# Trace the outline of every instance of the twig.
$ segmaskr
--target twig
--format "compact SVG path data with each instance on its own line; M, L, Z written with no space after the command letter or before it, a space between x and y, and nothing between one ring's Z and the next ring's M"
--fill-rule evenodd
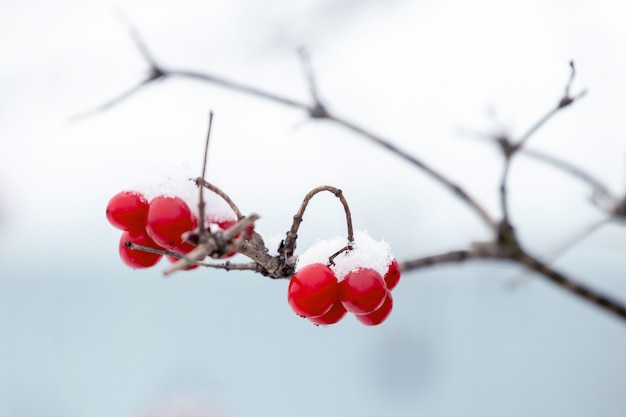
M457 184L450 180L428 165L416 157L409 154L390 142L366 130L361 127L346 120L330 114L326 118L370 140L404 160L410 163L424 172L437 181L454 194L471 208L493 232L497 227L496 223L482 206Z
M298 51L302 65L304 74L309 86L311 96L313 101L313 105L309 111L309 117L316 119L328 118L328 112L320 100L317 85L311 63L310 57L308 51L305 47L300 47Z
M595 192L609 200L614 201L616 199L608 188L599 180L581 168L556 157L534 149L525 148L521 151L525 155L553 166L589 184Z
M308 72L308 79L311 90L314 94L314 104L311 106L304 103L281 96L253 87L210 74L184 70L166 69L157 63L141 38L130 24L131 34L140 51L150 66L152 75L146 80L142 84L158 79L176 76L189 78L211 83L217 85L252 96L305 111L313 118L330 120L341 126L361 135L400 157L426 173L440 183L464 202L477 214L493 232L496 228L496 224L487 213L485 209L466 193L461 187L421 161L416 157L410 155L393 144L388 140L374 134L355 124L331 114L326 110L316 98L318 94L313 79L312 72ZM119 98L108 103L106 107L101 106L94 111L87 113L92 114L98 111L105 110L120 102ZM124 95L123 99L128 97L138 89L138 88Z
M235 213L238 219L240 219L244 217L242 213L232 199L222 190L213 184L212 184L200 177L199 177L194 180L198 186L204 187L212 191L218 195L227 202L227 203Z
M570 96L570 88L573 82L575 75L575 69L574 62L570 60L570 77L566 85L564 94L555 107L547 113L531 126L527 132L521 136L521 137L515 145L516 150L522 148L530 137L550 119L562 109L570 105L575 101L585 95L588 91L584 90L574 96Z
M312 117L327 119L370 140L428 174L446 188L452 192L472 209L492 231L498 231L498 241L479 250L459 251L403 263L403 267L408 269L448 262L459 262L469 259L509 259L527 266L545 277L552 282L580 297L614 313L622 318L626 318L626 309L620 303L598 293L583 285L569 279L534 258L521 249L515 240L513 232L508 221L496 223L481 205L472 198L459 186L417 158L400 149L388 140L374 134L355 124L324 111L317 114L315 106L319 101L312 106L253 87L208 74L182 70L167 70L157 64L147 48L134 29L131 33L141 52L150 65L150 76L132 90L100 107L100 109L107 109L132 95L142 86L152 81L172 76L180 76L208 82L250 95L305 111ZM263 261L265 265L250 257L264 268L263 273L275 277L287 277L293 270L291 264L295 262L293 255L298 228L303 218L296 215L291 229L287 235L278 257L271 257L247 241L241 242L241 252L245 251ZM573 62L571 64L572 71L563 96L556 107L541 118L519 139L511 153L522 148L533 134L561 109L567 107L587 92L583 91L574 97L569 92L575 74ZM209 250L210 243L221 237L217 235L214 239L200 245L197 249L204 247L207 254L213 253ZM187 266L187 256L177 263L179 270ZM309 83L315 98L317 92L310 76ZM501 183L505 185L508 168L506 168ZM503 242L502 236L509 236L514 240ZM205 181L200 177L197 182L205 187ZM506 185L501 197L506 201ZM221 249L215 243L213 250ZM505 203L502 210L508 212Z
M552 253L548 258L546 265L552 264L554 262L564 253L576 245L589 236L598 229L611 221L611 219L602 219L602 220L584 228L584 229L552 251ZM507 281L506 285L506 289L511 290L515 290L528 281L530 277L527 273L529 271L523 271L523 272Z
M513 259L519 262L534 271L540 274L554 284L587 301L618 316L623 320L626 319L626 308L622 302L611 298L583 284L577 282L563 275L546 264L541 262L523 251L513 255Z
M348 246L354 241L353 232L353 228L351 214L347 201L343 195L343 193L340 189L330 186L323 185L325 186L319 186L310 191L304 198L296 214L294 215L292 225L280 247L279 252L283 258L287 258L293 256L296 247L297 233L301 223L302 223L304 213L310 201L317 193L325 191L331 192L333 194L339 199L343 206L346 218Z
M403 272L452 263L458 263L470 260L508 260L524 266L538 273L559 287L599 307L612 313L622 319L626 319L626 307L623 302L613 299L567 277L520 249L513 251L503 249L496 245L480 245L468 250L453 251L442 254L407 260L399 263Z
M512 156L510 155L505 157L502 175L501 174L500 188L499 186L500 194L500 203L502 214L502 222L510 225L510 220L508 206L508 198L507 185L508 173L510 168Z
M194 264L198 261L206 256L219 257L237 250L243 241L236 238L237 234L243 234L244 230L256 221L260 217L256 214L251 214L237 222L237 223L225 231L221 231L216 233L200 232L200 241L196 248L195 248L162 272L165 276L169 275L177 271L186 269Z
M515 149L506 136L502 135L494 136L480 132L474 131L469 131L465 129L462 133L473 139L483 141L496 142L505 156L516 152L517 154L524 155L545 163L566 173L588 184L599 198L603 198L613 204L617 199L604 183L585 170L571 163L552 155L547 154L547 153L526 147L519 149Z
M213 116L213 112L210 110L209 117L209 121L206 138L204 150L204 154L202 167L201 178L203 182L205 182L208 156L208 150L211 132ZM204 233L205 229L205 204L203 192L205 187L199 185L199 229L200 233ZM196 182L197 186L198 184L197 180Z
M403 273L429 267L453 263L459 263L471 260L501 260L506 259L504 255L493 247L492 250L484 249L486 250L457 250L435 255L411 259L400 262L400 268Z

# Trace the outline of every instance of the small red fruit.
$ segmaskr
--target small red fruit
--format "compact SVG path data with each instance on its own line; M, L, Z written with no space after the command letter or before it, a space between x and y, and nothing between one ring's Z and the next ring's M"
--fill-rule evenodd
M162 255L144 251L137 249L129 249L124 243L129 242L139 245L150 247L156 249L161 249L145 232L137 234L133 234L128 231L124 231L120 239L119 246L119 254L123 262L127 265L133 268L145 268L153 266L161 259Z
M145 228L148 211L148 202L141 193L134 191L122 191L111 198L108 203L106 209L106 216L108 221L115 227L122 230L130 230L134 233L139 233Z
M146 230L150 237L159 245L165 248L172 249L180 245L184 242L182 236L183 233L194 230L197 225L197 220L186 203L178 197L159 196L150 201L147 218Z
M389 266L384 278L385 284L386 282L387 289L391 290L396 287L400 279L401 273L400 267L396 259L394 258Z
M331 309L326 313L321 316L317 317L308 317L308 320L318 325L328 325L333 324L338 322L346 315L347 311L341 302L337 300Z
M355 315L356 319L363 324L369 326L374 326L380 324L385 321L392 311L393 303L391 292L387 290L387 295L381 307L380 307L375 311L371 313L363 315Z
M349 272L339 284L339 297L345 308L356 315L372 313L382 305L386 297L387 289L382 276L375 270L368 268L364 268Z
M319 263L306 265L302 268L291 278L288 289L288 301L290 306L295 313L303 317L319 317L327 313L335 305L338 295L338 290L337 279L332 270L326 265Z

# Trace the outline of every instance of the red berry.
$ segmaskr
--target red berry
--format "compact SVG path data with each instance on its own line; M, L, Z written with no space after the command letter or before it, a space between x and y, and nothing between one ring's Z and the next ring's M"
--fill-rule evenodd
M371 313L363 315L355 315L356 319L363 324L369 326L373 326L383 323L390 314L392 309L393 303L391 292L387 290L387 295L381 307L380 307L375 311Z
M396 287L400 279L401 274L400 267L396 259L394 258L389 266L384 278L385 284L386 282L387 289L391 290Z
M115 227L122 230L130 230L137 234L145 228L148 211L148 202L141 193L133 191L122 191L111 198L106 207L106 216L108 221Z
M383 303L385 299L387 291L385 283L382 276L374 270L369 268L364 268L349 272L339 284L339 297L345 308L349 311L357 315L364 314L368 314L378 309Z
M195 229L197 225L197 220L186 203L178 197L158 196L150 202L148 211L146 229L151 238L159 245L165 248L171 249L181 245L183 242L182 234Z
M124 263L133 268L145 268L153 266L161 259L162 255L144 251L137 249L131 249L126 247L125 243L128 242L157 249L161 249L145 232L136 234L133 234L128 231L124 231L120 239L119 246L119 255Z
M321 316L317 317L308 317L308 320L318 325L328 325L333 324L338 322L346 315L347 311L341 302L337 300L331 309L326 313Z
M288 289L288 301L290 306L295 313L304 317L318 317L323 315L329 311L337 301L338 293L337 279L332 270L324 264L316 263L305 266L301 269L291 278Z

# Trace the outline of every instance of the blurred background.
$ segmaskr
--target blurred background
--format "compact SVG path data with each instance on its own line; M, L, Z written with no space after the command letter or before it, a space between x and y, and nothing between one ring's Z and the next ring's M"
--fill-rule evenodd
M507 264L471 263L406 273L394 293L395 308L386 323L369 329L350 317L330 327L316 327L294 315L286 302L287 281L273 281L251 273L197 270L163 279L164 263L147 270L131 270L120 262L117 251L119 233L105 221L105 206L112 195L129 187L157 187L177 180L183 194L191 184L179 180L199 174L209 109L216 112L207 177L229 193L243 211L262 214L256 230L267 236L285 233L304 194L318 184L341 187L351 205L355 227L389 243L400 260L459 248L490 237L481 222L446 190L396 157L331 123L309 120L302 112L189 79L170 79L148 86L110 110L70 123L70 119L133 87L146 76L147 67L130 36L124 19L134 23L157 59L166 67L203 71L305 101L310 98L296 50L303 45L309 49L322 99L337 114L360 124L418 156L460 184L496 215L501 161L497 149L468 135L468 131L491 133L504 129L516 138L560 99L574 58L578 71L572 92L589 87L589 95L557 116L529 140L529 147L557 155L594 173L620 195L625 183L626 34L620 2L406 0L140 1L4 1L0 10L0 417L289 416L623 416L626 408L626 329L624 323L535 277L512 293L505 284L521 270ZM513 164L510 177L511 216L525 245L535 254L545 254L604 216L588 202L589 188L550 167L520 156ZM606 225L558 259L554 266L573 277L626 301L626 233L621 225ZM332 196L319 196L311 204L300 232L300 252L317 240L345 234L342 208Z

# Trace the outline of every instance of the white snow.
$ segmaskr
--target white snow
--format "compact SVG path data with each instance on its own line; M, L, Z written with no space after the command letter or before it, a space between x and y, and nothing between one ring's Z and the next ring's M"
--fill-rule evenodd
M341 253L334 259L334 263L331 267L340 282L349 272L362 268L370 268L375 270L384 276L393 258L389 244L383 240L379 241L375 241L366 231L355 231L354 236L353 250ZM296 266L296 271L306 265L314 263L321 263L328 264L328 258L347 245L348 242L346 237L334 237L327 240L319 240L312 246L299 256Z
M184 200L195 214L198 216L199 190L194 181L198 176L198 172L193 172L187 164L172 164L171 166L165 167L161 166L147 170L144 174L136 175L128 186L124 187L123 190L137 191L142 193L149 202L155 197L160 195L169 196L175 196ZM229 219L236 219L236 215L230 207L221 197L209 190L205 189L204 194L206 217L211 221L221 221Z

